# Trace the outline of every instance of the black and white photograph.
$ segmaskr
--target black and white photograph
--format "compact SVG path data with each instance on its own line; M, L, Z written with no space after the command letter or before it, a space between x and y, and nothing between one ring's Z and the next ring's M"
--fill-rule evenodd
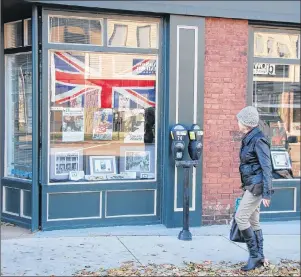
M70 171L78 171L79 165L79 152L73 152L69 153L65 152L59 152L55 153L55 175L64 175L69 174Z
M140 172L149 172L150 170L150 152L148 151L129 151L125 152L125 171Z
M64 142L83 141L84 141L84 114L83 109L79 108L71 108L63 111L62 122L62 139Z
M115 174L116 172L116 158L113 156L91 156L90 159L90 174L94 176L100 175L103 174Z
M51 148L50 151L50 169L49 176L50 180L62 180L67 181L69 178L69 173L72 171L82 171L83 169L83 153L81 149L73 148Z

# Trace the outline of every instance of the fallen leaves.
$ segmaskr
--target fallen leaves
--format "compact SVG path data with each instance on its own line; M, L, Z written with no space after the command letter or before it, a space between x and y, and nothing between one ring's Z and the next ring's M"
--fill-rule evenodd
M233 264L229 262L212 263L211 261L206 261L199 263L185 262L183 266L179 267L171 264L149 264L145 266L136 264L133 262L127 262L121 265L119 268L103 269L93 272L85 269L78 272L73 276L300 276L300 261L282 260L279 264L275 265L271 264L267 266L263 266L252 271L244 272L240 269L245 263L241 263Z

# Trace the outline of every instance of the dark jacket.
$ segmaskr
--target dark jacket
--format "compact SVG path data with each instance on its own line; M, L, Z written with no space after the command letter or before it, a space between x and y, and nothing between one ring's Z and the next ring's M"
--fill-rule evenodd
M248 133L243 137L240 153L240 170L242 185L243 189L247 189L256 195L262 194L264 199L270 199L272 192L272 167L270 153L270 147L269 143L259 128L255 127Z

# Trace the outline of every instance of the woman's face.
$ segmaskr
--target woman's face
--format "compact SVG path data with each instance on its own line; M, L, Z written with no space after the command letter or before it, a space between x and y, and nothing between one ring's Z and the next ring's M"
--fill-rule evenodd
M238 120L238 125L240 132L244 133L245 134L249 132L249 128L244 125L240 122Z

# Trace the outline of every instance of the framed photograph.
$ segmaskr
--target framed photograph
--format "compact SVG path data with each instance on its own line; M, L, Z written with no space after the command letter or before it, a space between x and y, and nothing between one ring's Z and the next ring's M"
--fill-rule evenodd
M68 180L69 178L69 173L73 171L83 171L83 154L82 150L75 149L71 148L67 149L63 148L51 148L50 153L50 177L49 175L50 180Z
M150 152L148 151L126 151L125 154L125 171L134 172L150 172Z
M90 162L90 173L93 177L94 176L105 174L116 174L116 158L113 156L90 156L89 160Z
M126 146L120 147L120 172L136 172L137 178L140 179L154 179L155 177L156 156L155 155L155 146L153 143L152 145L138 146Z
M275 170L280 169L291 169L291 164L288 152L286 151L271 151L271 160L272 158L273 167Z

